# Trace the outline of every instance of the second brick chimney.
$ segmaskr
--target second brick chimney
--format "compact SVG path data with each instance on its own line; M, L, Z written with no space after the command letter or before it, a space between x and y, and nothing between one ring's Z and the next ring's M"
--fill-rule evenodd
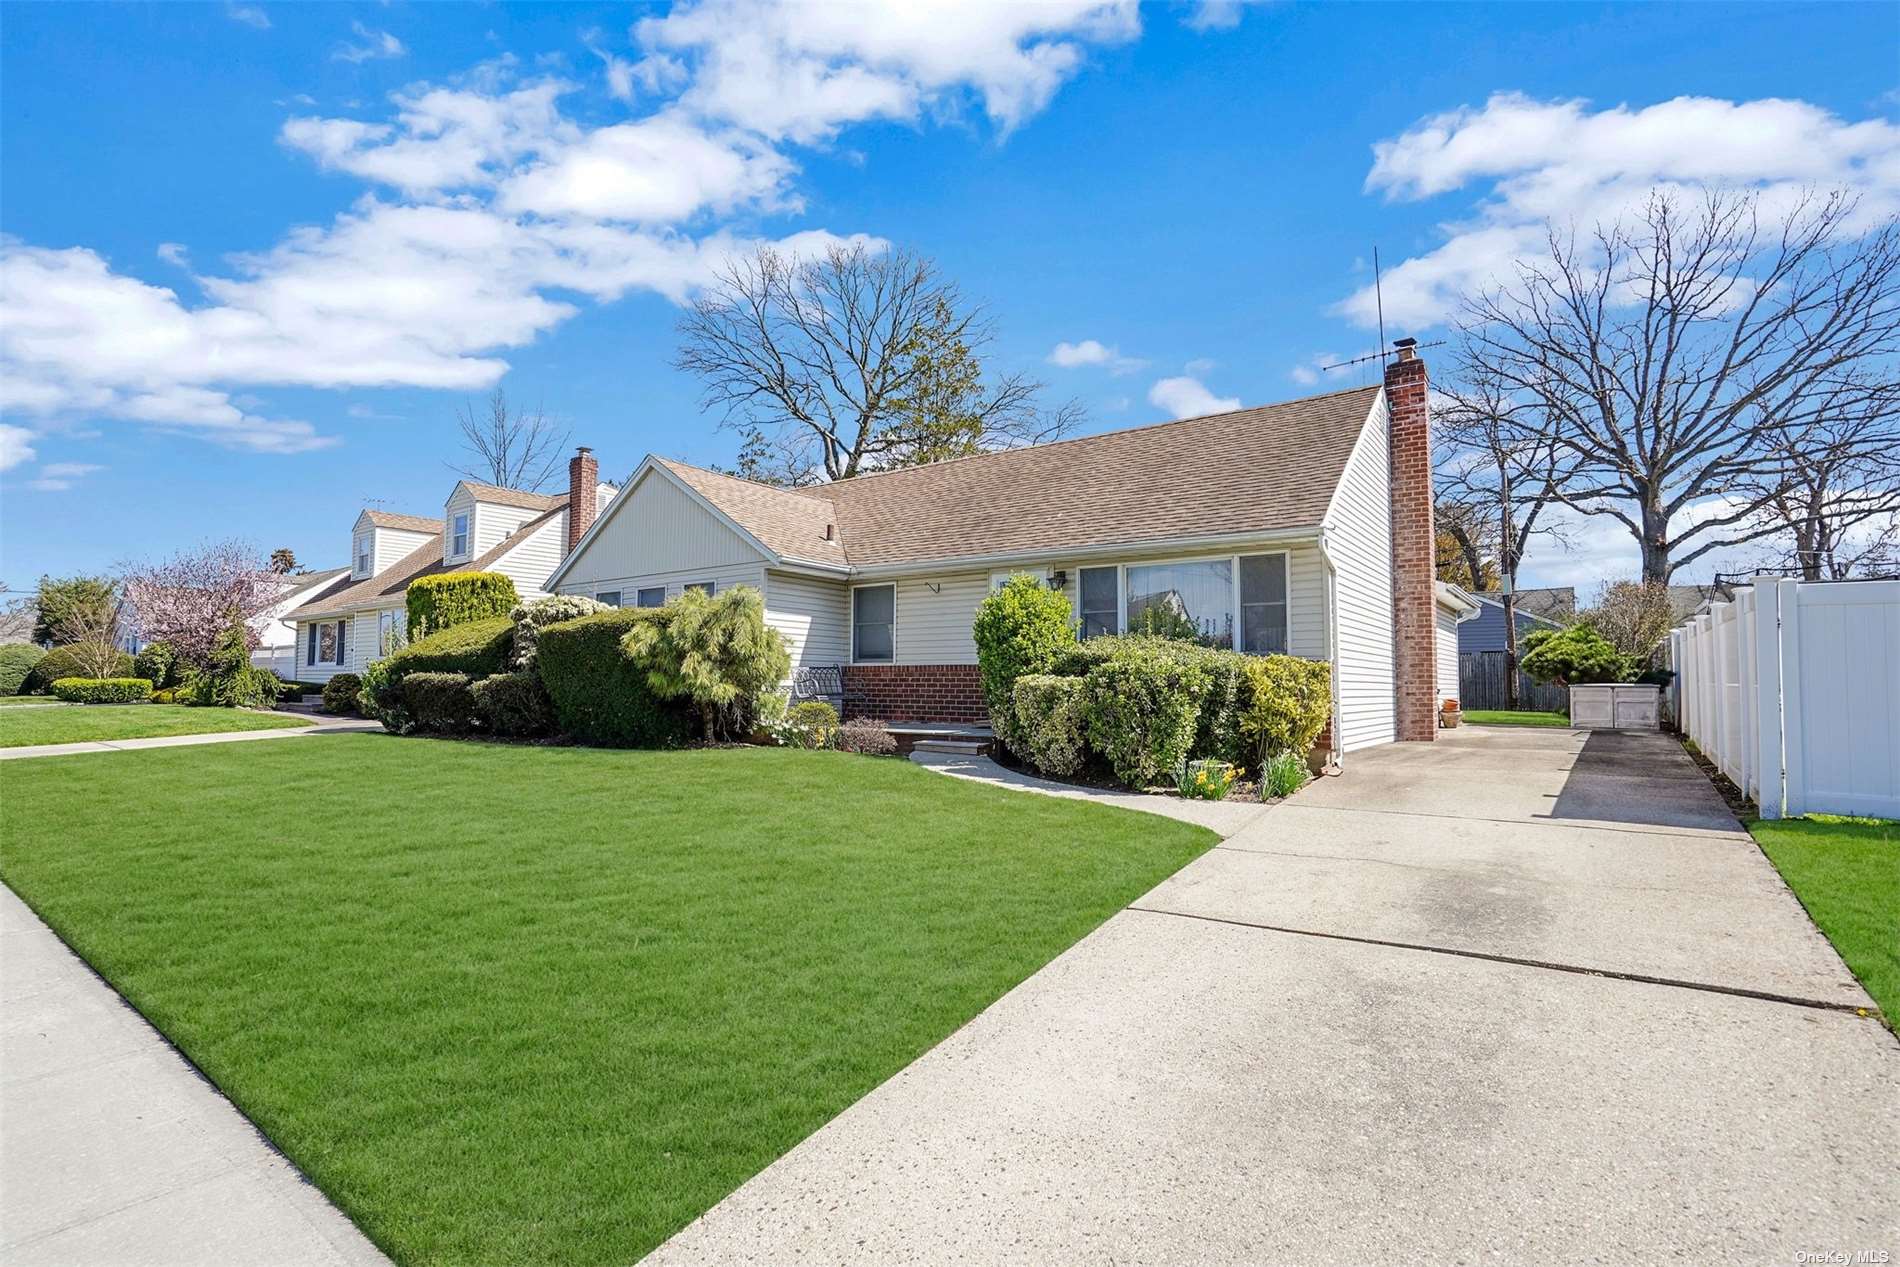
M570 489L569 487L566 554L572 554L581 538L591 526L596 516L598 491L598 464L590 448L579 447L569 464Z
M1427 369L1417 352L1415 339L1397 339L1398 356L1386 366L1384 379L1389 418L1389 438L1394 616L1395 737L1400 741L1433 741L1436 737L1435 582L1435 531Z

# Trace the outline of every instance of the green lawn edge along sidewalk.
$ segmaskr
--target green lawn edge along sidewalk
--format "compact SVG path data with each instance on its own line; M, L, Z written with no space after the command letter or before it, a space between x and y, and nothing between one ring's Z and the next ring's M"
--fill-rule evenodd
M0 709L0 748L120 740L275 729L293 729L311 724L302 719L255 711L224 708L150 704L108 705L101 704Z
M1900 822L1816 815L1801 819L1750 821L1747 828L1818 926L1879 1007L1887 1024L1900 1034Z
M1568 716L1562 713L1520 710L1465 710L1463 716L1465 722L1475 725L1508 725L1555 728L1567 728L1571 725Z
M976 785L893 759L776 748L640 752L343 735L297 743L219 745L0 763L0 877L195 1063L373 1240L400 1263L630 1264L1216 840L1212 832L1156 816Z

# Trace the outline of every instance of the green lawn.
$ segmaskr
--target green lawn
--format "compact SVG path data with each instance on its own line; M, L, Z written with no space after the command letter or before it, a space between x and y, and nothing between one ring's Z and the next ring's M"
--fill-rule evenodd
M168 705L132 704L0 709L0 747L68 743L299 727L310 724L300 719L245 710Z
M1900 1033L1900 822L1815 816L1806 819L1750 821L1749 830L1815 921L1882 1010L1885 1020Z
M63 702L54 697L46 695L0 695L0 707L15 706L36 706L59 705Z
M1570 724L1568 716L1563 713L1519 710L1467 710L1462 714L1467 723L1477 725L1507 725L1541 727L1568 728Z
M402 1263L629 1264L1215 840L1211 832L1154 816L984 787L894 760L774 748L642 753L355 736L0 763L0 876L186 1053L383 1248Z

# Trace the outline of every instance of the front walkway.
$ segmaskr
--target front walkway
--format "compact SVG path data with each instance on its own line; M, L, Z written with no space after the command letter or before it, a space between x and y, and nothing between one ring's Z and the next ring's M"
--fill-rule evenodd
M1433 745L1403 745L1349 756L1344 776L1313 785L1176 874L774 1164L658 1251L654 1263L1159 1262L1793 1261L1800 1250L1900 1247L1900 1044L1877 1020L1854 1011L1871 1003L1679 746L1663 736L1466 728Z
M0 1260L16 1266L66 1264L84 1267L178 1264L334 1265L386 1263L376 1248L141 1017L85 965L8 889L0 885L0 1231Z
M378 721L352 718L318 718L309 726L128 739L0 748L0 760L6 760L174 747L300 737L309 735L377 731L384 729Z
M941 773L1008 789L1105 804L1176 819L1210 828L1223 838L1230 837L1273 807L1255 801L1205 801L1056 782L1002 766L988 757L914 750L909 760Z

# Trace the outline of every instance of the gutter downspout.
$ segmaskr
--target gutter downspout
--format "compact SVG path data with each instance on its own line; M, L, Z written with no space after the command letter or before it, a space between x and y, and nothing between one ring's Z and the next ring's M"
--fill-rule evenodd
M1337 569L1330 550L1329 531L1322 525L1316 544L1325 567L1326 633L1330 671L1329 684L1332 717L1329 729L1331 740L1329 763L1335 772L1343 770L1343 752L1341 748L1341 733L1339 647L1337 612Z

